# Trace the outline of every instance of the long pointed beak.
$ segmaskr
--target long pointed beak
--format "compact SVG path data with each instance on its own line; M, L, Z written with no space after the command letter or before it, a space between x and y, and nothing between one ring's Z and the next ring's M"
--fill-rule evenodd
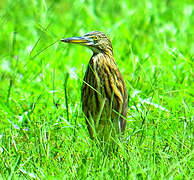
M92 42L92 40L86 37L82 36L83 37L73 37L69 38L61 39L62 42L67 43L73 43L83 45L90 45Z

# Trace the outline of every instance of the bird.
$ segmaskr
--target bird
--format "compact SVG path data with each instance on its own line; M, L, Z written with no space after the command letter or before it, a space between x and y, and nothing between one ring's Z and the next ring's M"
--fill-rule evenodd
M89 133L92 140L96 138L103 142L108 142L112 138L118 136L123 133L126 127L126 119L128 107L128 98L127 89L122 75L114 59L113 52L112 44L108 37L102 32L98 31L92 31L80 37L74 37L61 39L62 42L67 43L78 44L89 48L94 52L88 64L84 77L81 90L81 94L82 110L85 115L86 122Z

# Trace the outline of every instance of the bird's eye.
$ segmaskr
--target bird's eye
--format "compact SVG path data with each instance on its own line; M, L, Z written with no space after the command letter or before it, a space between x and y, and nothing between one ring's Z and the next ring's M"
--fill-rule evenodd
M99 39L98 36L94 36L93 39L94 41L95 39L95 41Z

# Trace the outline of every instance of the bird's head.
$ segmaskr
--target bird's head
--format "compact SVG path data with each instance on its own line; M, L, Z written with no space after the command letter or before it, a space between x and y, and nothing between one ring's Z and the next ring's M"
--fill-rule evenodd
M70 43L79 44L88 47L92 50L94 54L101 53L109 53L113 54L113 51L111 42L103 32L96 31L92 31L80 37L74 37L62 39L61 41L66 43Z

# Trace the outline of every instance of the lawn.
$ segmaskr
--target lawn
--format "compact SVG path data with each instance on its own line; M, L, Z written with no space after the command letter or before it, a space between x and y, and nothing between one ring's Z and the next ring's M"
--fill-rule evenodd
M55 0L1 0L0 5L0 150L0 179L135 179L193 179L193 152L194 88L194 33L193 29L194 19L194 4L192 0L143 0L117 1L109 0L105 1L101 0ZM123 138L117 142L119 149L115 152L108 152L90 139L81 106L81 86L87 65L92 54L91 50L81 46L61 43L59 39L81 35L94 30L102 31L111 39L114 51L114 56L125 80L129 97L129 107L127 117L127 127Z

